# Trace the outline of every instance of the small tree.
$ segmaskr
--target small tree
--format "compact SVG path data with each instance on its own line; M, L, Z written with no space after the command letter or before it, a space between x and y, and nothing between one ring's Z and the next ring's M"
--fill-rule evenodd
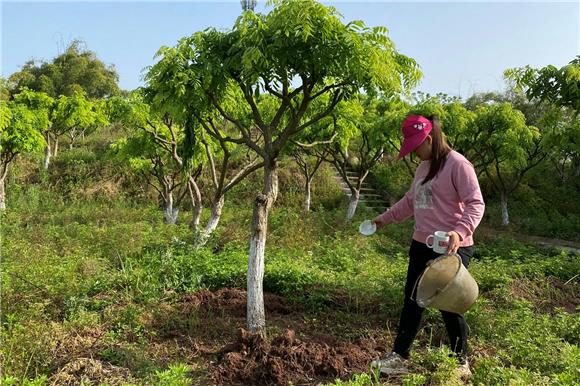
M82 92L77 92L70 96L60 96L57 101L52 116L53 126L51 130L55 141L55 145L54 156L56 156L56 144L60 136L65 135L69 136L69 149L72 150L75 142L79 136L84 137L87 132L96 130L97 128L105 126L108 122L104 111L102 102L88 100Z
M338 136L338 140L326 147L329 155L327 159L335 168L350 191L349 203L346 217L348 222L352 220L356 212L361 195L362 185L371 170L383 156L388 137L394 133L393 128L385 127L382 118L385 111L385 101L371 96L361 96L341 103L332 114L332 126L334 131ZM348 176L349 169L355 172L354 180Z
M562 183L571 183L580 188L578 177L580 177L580 140L580 121L570 109L550 105L549 108L538 122L544 142L544 149L548 154L548 158L555 169Z
M519 111L515 109L508 103L480 106L476 111L475 123L481 135L477 139L477 144L473 147L474 157L482 171L486 176L500 197L502 216L502 225L509 225L508 197L519 185L526 172L537 165L548 155L543 149L542 136L536 127L526 125L524 115Z
M0 210L4 211L6 207L5 182L8 171L8 167L18 154L25 153L33 153L41 150L44 144L44 140L42 136L41 131L46 129L50 124L47 116L29 108L26 104L15 101L10 102L0 101Z
M30 110L34 112L39 122L43 123L39 125L39 129L44 137L45 141L44 142L45 148L44 167L45 171L48 167L52 153L51 148L51 139L53 139L51 132L52 124L51 117L55 102L54 99L43 92L37 92L27 89L23 89L22 91L14 96L14 102L26 106Z
M211 107L203 90L197 87L196 78L197 74L188 67L189 56L191 53L190 40L184 39L175 47L162 47L156 55L161 58L149 71L146 76L147 86L144 91L147 99L157 110L171 116L180 117L188 132L183 145L185 162L184 166L188 165L196 153L195 149L202 145L210 176L209 196L211 209L211 214L204 228L199 234L198 245L203 245L218 226L227 193L249 175L264 166L254 153L240 142L232 139L232 135L236 135L237 129L231 122L223 117L216 109ZM238 87L231 83L220 96L222 105L237 116L246 127L250 126L250 111L241 101L243 97ZM268 104L268 98L262 97L258 104L263 105Z
M131 165L132 169L143 176L147 182L151 186L158 192L164 207L164 218L167 223L174 224L177 220L179 212L179 207L184 197L188 194L192 202L193 213L192 227L197 228L200 220L202 207L201 194L196 181L201 172L202 160L197 158L192 171L184 170L182 157L177 153L184 139L183 128L167 115L158 115L143 101L140 92L135 92L127 99L116 97L108 100L108 113L112 120L122 123L129 133L129 138L118 143L114 147L117 153Z
M311 197L312 181L323 161L326 155L326 151L323 148L320 152L310 147L311 143L306 146L299 146L290 152L290 154L298 166L305 180L304 191L304 200L303 207L305 212L309 212L311 205Z
M326 160L329 155L327 149L333 143L338 140L338 133L333 131L332 121L332 117L326 117L296 134L286 150L296 163L304 179L304 202L303 207L306 213L310 211L311 203L311 196L312 180L322 164ZM323 108L328 101L325 100L319 104ZM316 109L314 108L314 114L316 114Z

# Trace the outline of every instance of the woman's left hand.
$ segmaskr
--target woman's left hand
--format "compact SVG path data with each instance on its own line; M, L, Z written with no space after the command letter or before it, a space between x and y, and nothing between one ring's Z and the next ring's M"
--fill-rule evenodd
M447 253L449 254L453 254L457 252L457 251L460 246L460 237L458 233L454 231L451 231L446 234L449 236L448 250Z

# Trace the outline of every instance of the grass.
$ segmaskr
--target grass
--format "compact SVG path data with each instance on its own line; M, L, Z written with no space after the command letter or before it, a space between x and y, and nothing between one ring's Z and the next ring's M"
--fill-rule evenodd
M201 359L196 341L181 341L187 337L202 337L216 349L231 340L235 331L226 314L215 314L215 325L207 326L198 314L180 309L182 296L202 289L245 288L251 209L249 205L258 175L238 186L227 201L220 225L205 248L193 248L194 236L187 223L188 212L183 210L177 226L163 224L161 211L146 191L140 191L127 175L112 180L109 190L95 190L99 179L116 174L114 165L81 149L55 162L56 169L45 174L29 170L36 160L23 160L14 170L8 185L8 211L2 215L2 285L1 346L2 384L46 385L65 369L89 357L96 361L103 383L128 372L131 384L185 385L209 383L209 363ZM333 188L331 171L324 169L313 190L315 200L312 213L301 214L299 181L291 171L281 176L280 200L270 216L264 289L287 298L301 311L272 321L267 330L269 337L279 333L287 323L300 327L303 335L324 331L345 340L367 337L383 337L385 351L393 337L400 309L413 223L394 224L369 239L358 234L356 224L368 215L362 209L353 223L345 223L340 190ZM480 285L480 299L466 317L470 327L471 356L475 385L571 385L580 381L580 318L576 308L579 292L580 255L552 249L542 249L505 237L494 238L476 234L477 246L470 270ZM412 360L414 373L397 381L403 385L453 384L455 364L444 347L445 331L438 313L428 309ZM336 380L335 385L378 385L377 376L363 373L346 380Z

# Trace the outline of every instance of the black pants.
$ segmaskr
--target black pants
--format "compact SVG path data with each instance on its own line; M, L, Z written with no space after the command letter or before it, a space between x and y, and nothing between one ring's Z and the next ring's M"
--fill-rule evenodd
M409 252L410 257L405 288L404 299L404 304L399 323L397 336L395 340L393 352L394 351L406 359L409 355L409 351L419 329L424 308L421 307L411 298L417 279L426 267L427 262L439 256L438 254L424 244L413 240ZM452 351L456 353L461 362L466 358L467 350L467 324L463 315L444 311L441 312L448 334ZM468 268L469 260L473 256L474 247L460 247L457 253L461 258L464 266Z

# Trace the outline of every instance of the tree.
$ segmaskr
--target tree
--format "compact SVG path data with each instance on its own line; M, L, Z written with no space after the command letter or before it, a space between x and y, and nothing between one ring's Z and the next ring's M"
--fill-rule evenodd
M323 144L332 142L332 138L327 141L306 141L303 143L296 141L296 146L289 151L290 155L294 160L298 166L304 178L304 202L303 206L305 212L309 212L311 207L311 196L312 180L319 169L327 154L325 149L316 149L317 146L322 146Z
M393 135L396 129L384 125L383 117L388 103L385 99L378 99L373 96L361 96L340 103L332 114L332 122L333 132L338 139L326 147L328 155L327 159L335 168L350 191L349 203L346 217L348 222L352 220L356 212L361 195L362 185L371 170L383 156L388 137ZM348 170L354 170L356 174L354 179L348 177Z
M518 68L509 69L504 72L505 77L514 82L517 88L524 90L530 100L535 99L548 102L561 107L566 107L572 109L576 114L580 113L580 56L577 57L564 66L560 68L550 65L537 69L532 68L529 66Z
M91 51L83 48L84 42L75 39L66 49L64 53L60 54L50 62L37 62L33 60L27 62L23 65L22 70L11 75L8 80L14 85L12 93L16 94L26 88L36 91L44 92L56 99L61 95L72 96L75 92L84 91L88 98L101 98L119 94L118 81L118 74L113 66L107 66Z
M525 173L540 163L547 155L542 141L543 137L536 127L526 125L525 118L521 111L514 109L510 103L504 103L478 107L476 111L475 124L479 135L473 139L477 144L473 148L473 156L477 161L478 166L488 179L496 192L500 195L500 199L502 215L502 225L509 225L508 197L519 185Z
M41 150L44 144L44 140L40 132L50 125L47 115L38 112L31 108L25 103L17 101L5 102L7 101L0 101L0 210L4 211L6 209L5 186L5 182L9 166L18 154L35 152Z
M244 12L230 31L208 30L196 33L185 40L191 48L183 53L187 60L187 87L198 89L204 106L209 104L236 129L235 135L227 136L226 141L246 145L260 157L264 165L263 186L254 203L248 270L248 329L253 332L261 332L265 325L263 294L264 256L269 212L277 197L278 189L278 159L290 140L299 132L331 114L338 102L363 89L369 91L379 88L391 91L414 85L421 74L413 60L397 52L384 27L368 28L360 21L343 24L334 8L328 8L312 0L274 1L274 9L266 15ZM247 125L242 117L222 103L222 96L233 83L241 93L241 103L250 111L251 125ZM271 120L258 104L261 93L269 93L276 101L276 108L271 110ZM316 114L307 114L312 102L323 96L328 96L328 104Z
M184 123L185 130L189 132L184 141L184 168L188 166L199 151L199 146L202 145L211 184L208 190L211 209L211 214L204 228L198 235L197 244L202 246L218 226L225 200L226 194L250 174L261 168L263 164L254 153L250 153L248 148L242 144L231 140L231 136L236 134L236 128L206 101L206 95L197 85L195 81L196 73L187 67L191 48L188 40L183 40L175 47L163 47L156 55L161 58L149 71L146 76L147 86L144 90L146 98L156 110L177 118ZM232 83L221 96L221 104L230 111L234 111L246 125L250 126L250 110L239 102L242 98L242 92ZM268 98L264 96L257 103L264 106L268 103ZM199 201L201 196L197 189Z
M151 106L144 102L141 92L137 91L127 98L114 97L107 101L107 109L111 120L122 124L130 136L114 144L113 149L123 160L127 161L133 170L144 178L148 184L158 192L163 205L165 221L170 224L175 224L178 217L180 204L188 193L193 207L192 227L196 229L200 221L202 208L201 194L196 181L202 170L202 160L196 160L191 171L184 169L184 163L178 151L184 139L183 127L166 114L156 112Z
M39 122L41 121L43 125L39 125L39 129L44 137L45 152L44 169L46 170L48 167L52 153L51 148L51 141L52 137L51 130L53 126L51 120L55 102L53 98L43 92L37 92L27 89L23 89L22 91L14 96L14 102L25 105L38 116ZM54 153L57 150L58 142L55 141Z
M0 77L0 101L6 101L10 100L10 93L7 80L4 78Z
M51 130L56 142L60 136L65 135L69 136L69 149L73 149L74 143L79 136L84 136L88 131L92 131L104 126L108 123L104 110L103 102L87 100L82 92L76 92L70 96L61 95L56 102L54 110L52 114L53 128ZM56 157L56 150L54 154Z
M572 182L577 189L580 188L578 177L580 177L580 122L573 113L569 109L552 106L550 110L546 112L539 122L541 129L542 136L544 136L544 147L549 154L548 155L550 161L554 167L562 183L567 183Z

